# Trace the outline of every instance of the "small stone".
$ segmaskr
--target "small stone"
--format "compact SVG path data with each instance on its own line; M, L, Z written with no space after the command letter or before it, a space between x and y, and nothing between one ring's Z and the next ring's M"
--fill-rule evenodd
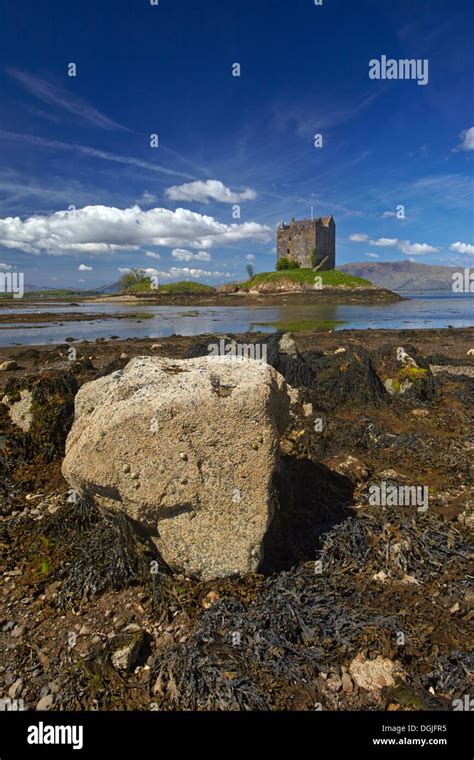
M342 677L342 687L344 692L348 694L352 693L353 691L353 684L352 680L348 674L344 673Z
M205 609L208 609L219 600L219 596L217 592L213 591L209 591L202 603L202 607Z
M13 360L8 360L0 364L0 371L13 371L18 369L19 368L17 362Z
M127 359L129 358L128 353L127 355L124 351L120 356L120 359Z
M188 455L186 453L182 452L181 452L179 456L182 461L188 461Z
M474 348L472 348L467 351L467 356L474 356Z
M294 339L291 333L286 333L280 338L278 346L280 352L286 354L291 357L296 358L298 355L298 350Z
M346 349L342 347L340 347L333 352L336 354L346 353Z
M151 345L151 350L157 350L161 349L162 345L163 344L158 343Z
M342 682L340 678L336 675L327 679L326 684L326 688L330 691L334 692L338 692L341 688L342 686Z
M26 627L23 625L16 625L11 634L12 638L21 638L26 631Z
M126 474L130 472L131 468L129 464L125 464L122 469L124 474Z
M416 417L427 417L429 414L428 410L420 408L416 408L411 411L411 414Z
M36 711L49 711L52 707L54 702L54 698L53 694L48 694L40 699L36 706Z
M8 691L8 696L12 699L16 699L20 696L23 686L23 681L20 677L11 685Z
M136 472L132 473L131 476L130 476L132 480L138 480L139 478L139 473Z
M383 687L388 686L392 687L396 684L393 676L395 667L391 660L378 656L373 660L367 660L361 652L352 662L349 667L349 671L355 683L360 687L368 691L380 691Z

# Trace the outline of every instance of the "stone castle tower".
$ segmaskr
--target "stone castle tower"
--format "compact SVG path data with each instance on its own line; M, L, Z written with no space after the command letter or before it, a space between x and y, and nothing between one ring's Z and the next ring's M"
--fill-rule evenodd
M298 262L302 268L317 268L321 271L335 269L335 251L336 229L334 219L331 215L312 220L292 220L289 224L281 223L277 231L277 258L288 258ZM316 260L312 263L312 253L316 249Z

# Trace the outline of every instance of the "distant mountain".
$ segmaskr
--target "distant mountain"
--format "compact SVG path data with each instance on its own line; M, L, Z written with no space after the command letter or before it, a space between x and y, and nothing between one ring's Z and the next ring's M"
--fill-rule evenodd
M94 290L95 293L110 294L115 294L119 293L121 289L118 282L116 282L111 284L105 285L95 289Z
M452 267L420 264L407 261L377 262L372 261L351 263L338 267L341 270L352 275L367 279L373 283L389 290L406 292L423 291L452 291L452 273L463 271L463 267Z

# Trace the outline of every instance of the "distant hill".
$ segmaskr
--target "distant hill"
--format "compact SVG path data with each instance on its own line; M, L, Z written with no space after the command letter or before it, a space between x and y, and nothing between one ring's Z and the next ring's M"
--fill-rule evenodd
M98 288L94 289L93 293L112 294L118 294L121 289L118 282L116 282L111 284L105 285Z
M364 278L381 287L394 291L412 292L417 291L452 291L452 273L462 271L463 267L451 267L421 264L406 261L378 262L371 261L351 263L339 267L340 270L355 276Z

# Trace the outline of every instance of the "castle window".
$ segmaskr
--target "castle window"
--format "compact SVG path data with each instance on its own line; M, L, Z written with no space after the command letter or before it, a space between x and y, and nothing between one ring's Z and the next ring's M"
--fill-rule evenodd
M290 248L287 248L287 254L290 254Z

